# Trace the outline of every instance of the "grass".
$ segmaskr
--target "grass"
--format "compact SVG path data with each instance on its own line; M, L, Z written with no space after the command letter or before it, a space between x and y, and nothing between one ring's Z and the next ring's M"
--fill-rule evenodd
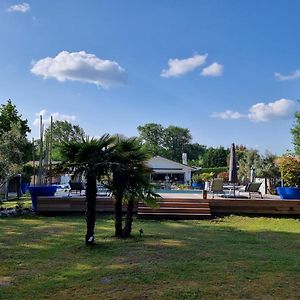
M31 197L26 195L18 199L14 197L13 198L8 200L9 201L4 201L0 202L0 207L7 209L10 208L15 208L17 204L18 205L22 204L22 208L31 208L32 206Z
M96 245L92 247L84 247L85 222L83 216L62 216L56 217L28 216L0 219L1 232L0 237L0 299L247 299L299 299L300 281L300 219L268 218L256 218L232 216L220 219L200 221L149 221L135 220L133 229L134 237L127 240L118 240L113 237L113 220L111 215L98 216L96 231ZM137 231L143 227L144 235L140 238Z

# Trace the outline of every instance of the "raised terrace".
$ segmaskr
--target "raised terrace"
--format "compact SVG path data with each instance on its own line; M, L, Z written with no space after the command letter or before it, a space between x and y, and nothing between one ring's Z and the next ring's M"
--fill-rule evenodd
M139 218L180 218L185 219L202 218L206 218L217 215L230 214L284 215L300 216L300 200L283 200L270 196L270 198L264 197L264 199L226 198L217 197L204 200L200 194L162 194L162 198L158 199L159 208L152 209L141 203L135 206L135 210ZM47 197L38 197L37 206L37 212L41 213L62 212L85 212L85 196L72 196L70 197L61 196ZM114 212L114 199L109 197L97 197L96 208L98 213Z

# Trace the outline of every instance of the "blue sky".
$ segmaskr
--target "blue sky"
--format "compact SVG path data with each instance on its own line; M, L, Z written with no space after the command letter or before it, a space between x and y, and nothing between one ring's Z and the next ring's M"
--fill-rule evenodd
M55 119L66 119L83 127L89 135L98 136L104 133L121 133L128 136L137 135L137 126L150 122L160 123L165 126L176 125L190 129L194 142L211 146L229 146L233 142L263 151L267 149L279 155L292 147L290 129L293 123L293 112L300 109L296 101L299 97L300 69L299 43L300 29L299 14L300 2L295 0L269 1L213 1L146 0L124 1L54 1L0 1L0 98L2 104L11 98L21 114L29 120L33 136L37 136L38 130L35 119L40 112L44 115L45 122L51 113Z

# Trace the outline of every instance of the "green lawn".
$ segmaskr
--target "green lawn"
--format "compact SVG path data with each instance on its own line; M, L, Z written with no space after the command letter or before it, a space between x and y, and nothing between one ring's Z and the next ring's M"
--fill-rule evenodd
M4 201L0 202L0 207L5 208L15 208L16 206L21 204L22 206L22 208L31 208L32 206L31 198L28 196L24 196L19 199L15 198L9 199L8 201Z
M300 299L300 224L299 219L254 218L233 216L220 219L201 221L148 221L134 220L134 238L127 240L118 240L113 237L113 221L110 215L98 217L96 229L96 245L91 248L84 246L85 222L83 216L61 216L57 217L27 216L0 219L0 299L164 299ZM137 231L143 227L144 234L141 239Z

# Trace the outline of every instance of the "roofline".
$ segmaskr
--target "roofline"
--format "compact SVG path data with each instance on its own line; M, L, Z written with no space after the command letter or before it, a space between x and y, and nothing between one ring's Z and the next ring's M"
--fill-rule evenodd
M181 163L174 161L158 155L151 157L153 158L158 157L156 158L161 158L168 161L184 167L187 168L191 169L192 170L197 170L193 167L191 167L187 165L185 165Z

